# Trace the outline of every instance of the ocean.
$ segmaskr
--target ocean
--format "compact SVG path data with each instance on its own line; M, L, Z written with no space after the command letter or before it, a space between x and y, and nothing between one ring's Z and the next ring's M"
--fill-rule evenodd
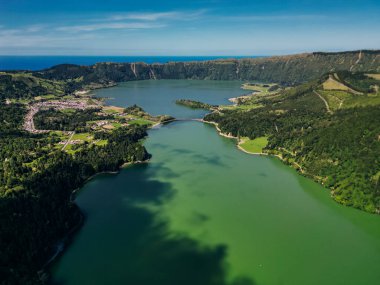
M60 64L67 64L90 65L100 62L134 62L157 63L164 63L172 61L197 61L221 59L232 58L253 58L258 56L7 56L0 55L0 70L6 71L7 70L31 70L33 71L48 68Z

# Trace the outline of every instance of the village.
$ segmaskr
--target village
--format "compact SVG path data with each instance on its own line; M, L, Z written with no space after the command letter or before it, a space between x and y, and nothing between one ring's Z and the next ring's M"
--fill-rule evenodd
M105 106L101 100L95 99L87 95L88 91L84 91L79 94L74 94L80 98L68 99L40 101L38 102L34 101L29 103L27 115L26 113L23 127L25 131L34 134L46 134L50 133L59 137L60 139L56 147L63 151L72 152L75 145L80 145L84 143L88 143L96 145L105 145L108 141L100 140L94 140L93 132L100 131L109 131L120 127L124 127L131 124L148 125L152 125L157 124L158 118L152 117L143 111L137 114L126 114L124 108L113 106ZM88 132L83 132L79 133L75 131L53 130L38 129L35 125L34 120L35 115L40 111L51 109L60 111L69 110L75 110L98 109L97 115L105 118L103 119L86 122L89 128Z
M100 105L91 105L87 104L84 100L75 100L66 101L68 100L62 101L55 100L53 101L47 101L43 102L33 103L29 106L29 110L25 118L24 126L24 130L33 133L46 133L51 130L36 130L33 118L41 109L53 109L57 110L68 109L76 109L83 110L87 108L96 108Z

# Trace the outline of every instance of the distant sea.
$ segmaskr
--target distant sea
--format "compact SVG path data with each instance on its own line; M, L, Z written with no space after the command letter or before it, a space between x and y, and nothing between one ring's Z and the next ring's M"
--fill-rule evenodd
M258 56L0 56L0 70L39 70L51 67L52 66L60 64L67 64L90 65L100 62L134 62L157 63L164 63L172 61L197 61L221 59L232 58L252 58Z

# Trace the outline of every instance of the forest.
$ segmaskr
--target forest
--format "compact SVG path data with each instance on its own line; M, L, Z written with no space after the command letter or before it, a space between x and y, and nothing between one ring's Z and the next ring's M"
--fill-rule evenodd
M248 137L252 139L264 136L269 136L269 142L264 152L271 154L280 155L285 162L299 169L303 174L316 180L330 189L333 198L339 203L373 213L380 213L380 126L378 118L380 118L380 104L367 104L366 102L378 102L371 99L379 97L379 93L357 95L351 94L353 100L357 100L358 104L345 105L331 113L327 112L324 102L318 97L314 91L320 92L321 84L328 78L327 74L320 79L292 88L271 96L257 98L255 103L260 103L263 107L245 111L238 109L224 110L206 115L205 120L216 122L223 133L229 133L238 137ZM364 75L351 73L341 77L342 80L349 80L355 88L364 90L369 85L360 81ZM373 85L380 82L366 78ZM325 90L326 94L332 93L336 91Z
M178 99L180 100L176 100L176 104L179 105L185 106L194 109L204 109L208 110L215 109L217 106L204 103L197 101L186 99Z
M117 171L121 165L127 162L142 161L148 159L149 155L140 141L147 135L145 127L134 125L123 127L113 131L107 131L96 133L97 137L107 140L107 144L101 146L85 144L73 156L53 147L57 141L57 137L46 134L29 134L20 129L26 109L22 105L8 104L0 104L1 135L0 140L0 199L0 268L1 284L41 284L48 278L41 270L49 258L53 255L57 242L73 229L79 226L82 220L80 211L72 200L72 192L83 184L88 178L97 173L105 171ZM90 112L85 115L87 119L94 119L95 113Z

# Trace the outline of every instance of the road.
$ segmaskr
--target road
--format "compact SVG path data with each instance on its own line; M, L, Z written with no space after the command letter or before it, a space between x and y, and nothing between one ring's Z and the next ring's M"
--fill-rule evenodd
M71 134L71 136L69 137L64 145L61 150L63 151L69 143L74 135L75 133L75 132L74 130Z
M318 91L313 90L313 91L324 103L326 107L327 111L327 112L331 114L332 112L330 109L328 102L326 101L324 97L317 92Z

